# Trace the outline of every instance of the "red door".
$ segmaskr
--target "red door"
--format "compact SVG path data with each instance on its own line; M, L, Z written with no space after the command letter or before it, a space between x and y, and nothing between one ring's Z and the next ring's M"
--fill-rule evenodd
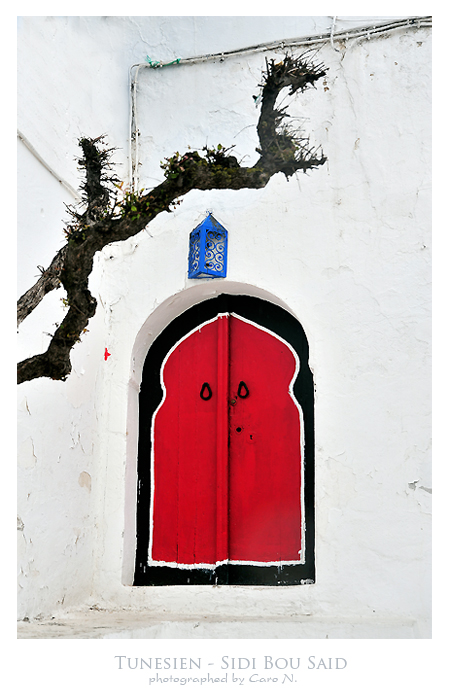
M297 355L287 343L265 329L233 314L222 314L188 334L168 354L161 368L164 398L153 418L152 489L149 562L188 567L214 566L220 562L241 562L253 564L303 561L301 413L291 388L299 368Z

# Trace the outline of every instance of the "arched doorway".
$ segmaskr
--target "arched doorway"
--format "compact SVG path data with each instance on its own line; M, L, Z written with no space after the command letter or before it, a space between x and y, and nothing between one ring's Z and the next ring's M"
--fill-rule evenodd
M308 365L308 344L302 327L292 315L275 304L254 297L224 294L191 307L166 327L150 348L144 365L139 401L139 428L136 567L133 585L227 584L242 585L289 585L315 581L314 560L313 463L314 459L313 378Z

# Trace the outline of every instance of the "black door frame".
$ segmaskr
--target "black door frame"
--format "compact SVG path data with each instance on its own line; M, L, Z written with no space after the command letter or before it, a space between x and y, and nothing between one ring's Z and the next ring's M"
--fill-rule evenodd
M134 586L185 585L264 585L268 586L308 584L315 582L315 523L314 492L314 387L313 376L308 363L309 351L306 335L299 321L282 307L257 297L242 295L222 294L193 306L176 318L160 333L151 346L144 363L139 398L139 431L137 475L136 552ZM257 324L281 337L293 347L299 358L300 366L293 388L294 395L303 412L304 430L304 461L305 559L303 563L274 566L264 566L237 564L222 564L214 568L178 568L167 566L148 566L148 555L150 524L151 478L151 430L152 418L163 397L160 375L161 366L166 356L177 342L196 327L214 318L219 314L232 312Z

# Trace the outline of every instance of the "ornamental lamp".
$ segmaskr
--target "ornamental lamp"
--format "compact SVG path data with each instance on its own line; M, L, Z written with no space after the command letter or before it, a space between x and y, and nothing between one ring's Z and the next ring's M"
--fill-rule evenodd
M228 231L210 213L190 234L189 241L189 257L188 278L192 279L226 277L227 267L227 243Z

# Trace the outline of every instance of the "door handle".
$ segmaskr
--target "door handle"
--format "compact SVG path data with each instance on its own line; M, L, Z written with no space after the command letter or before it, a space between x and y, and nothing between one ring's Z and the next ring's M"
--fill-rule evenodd
M249 390L245 382L241 381L239 384L237 393L238 397L243 398L247 398L249 394Z
M200 393L201 400L202 399L206 401L208 400L212 397L212 393L210 385L206 381L202 386ZM207 389L207 395L204 394Z

